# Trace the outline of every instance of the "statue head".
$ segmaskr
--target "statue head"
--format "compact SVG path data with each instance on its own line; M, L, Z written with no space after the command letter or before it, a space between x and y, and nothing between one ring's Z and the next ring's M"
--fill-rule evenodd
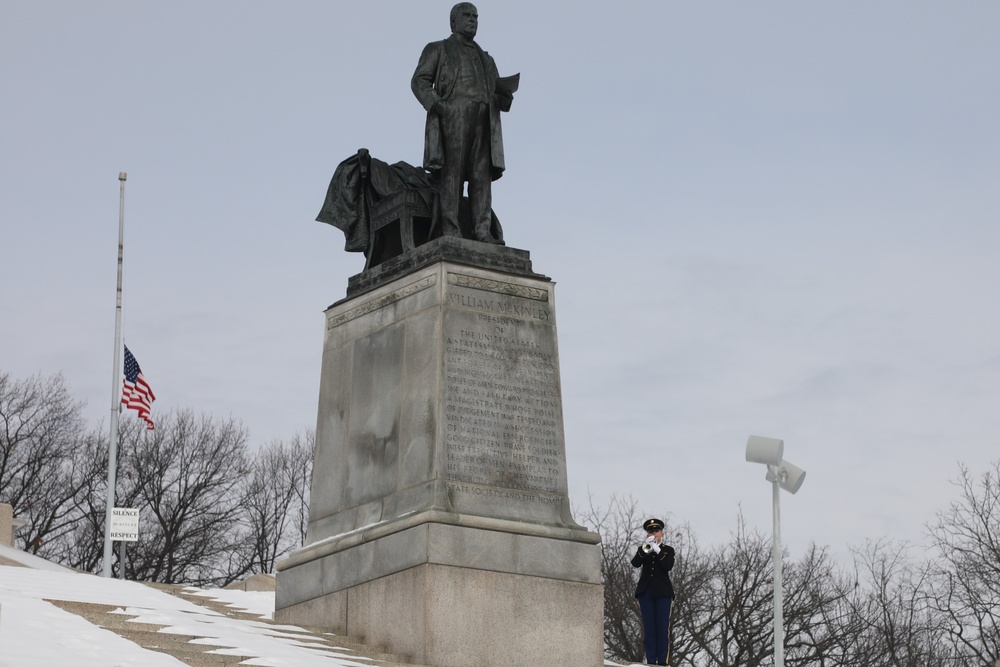
M470 39L474 38L477 32L478 24L478 15L477 8L471 2L462 2L455 5L452 9L450 15L450 22L452 31Z

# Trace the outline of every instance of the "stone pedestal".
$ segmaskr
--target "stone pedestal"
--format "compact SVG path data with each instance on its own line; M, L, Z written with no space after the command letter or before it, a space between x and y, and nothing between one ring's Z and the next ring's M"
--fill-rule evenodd
M573 521L568 500L553 282L532 272L526 251L443 237L352 279L347 298L327 310L308 539L303 548L278 565L275 618L280 621L321 626L371 642L434 667L597 666L603 663L603 593L600 581L599 537Z

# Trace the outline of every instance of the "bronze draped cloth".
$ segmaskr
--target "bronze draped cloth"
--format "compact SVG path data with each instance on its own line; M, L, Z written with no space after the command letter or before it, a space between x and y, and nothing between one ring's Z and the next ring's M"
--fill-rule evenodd
M427 171L404 162L398 162L391 165L370 156L368 149L362 149L338 165L331 180L323 206L315 220L333 225L345 233L345 251L368 253L372 207L374 203L401 190L412 189L417 191L431 211L435 212L432 228L431 238L441 235L436 205L437 188ZM463 198L459 214L464 237L471 238L471 220L467 198ZM502 241L502 229L494 212L492 216L492 232L494 237Z
M417 190L425 200L429 210L433 210L435 193L427 174L423 169L401 162L391 165L371 157L367 149L360 149L357 154L338 164L329 186L324 204L316 220L333 225L344 232L346 239L345 250L349 252L366 252L369 241L370 213L372 205L383 198L401 190L409 188Z

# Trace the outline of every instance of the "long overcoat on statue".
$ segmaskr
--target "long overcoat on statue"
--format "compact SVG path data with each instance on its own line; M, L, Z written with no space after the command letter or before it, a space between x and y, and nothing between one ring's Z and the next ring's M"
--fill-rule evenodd
M458 49L463 48L454 34L444 40L430 43L424 48L411 81L412 91L423 107L428 111L425 130L424 168L433 171L441 168L445 162L442 120L439 114L429 112L436 101L449 99L459 74L460 56ZM498 70L492 57L473 42L475 48L479 54L487 80L486 87L489 92L490 119L491 175L493 181L500 178L505 168L500 112L509 111L512 101L512 94L495 94Z

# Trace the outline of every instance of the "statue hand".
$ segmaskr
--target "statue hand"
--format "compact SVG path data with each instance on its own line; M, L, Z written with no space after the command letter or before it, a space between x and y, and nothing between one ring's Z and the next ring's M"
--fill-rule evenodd
M513 97L513 93L499 92L496 95L498 106L501 110L506 112L509 111L512 105Z

